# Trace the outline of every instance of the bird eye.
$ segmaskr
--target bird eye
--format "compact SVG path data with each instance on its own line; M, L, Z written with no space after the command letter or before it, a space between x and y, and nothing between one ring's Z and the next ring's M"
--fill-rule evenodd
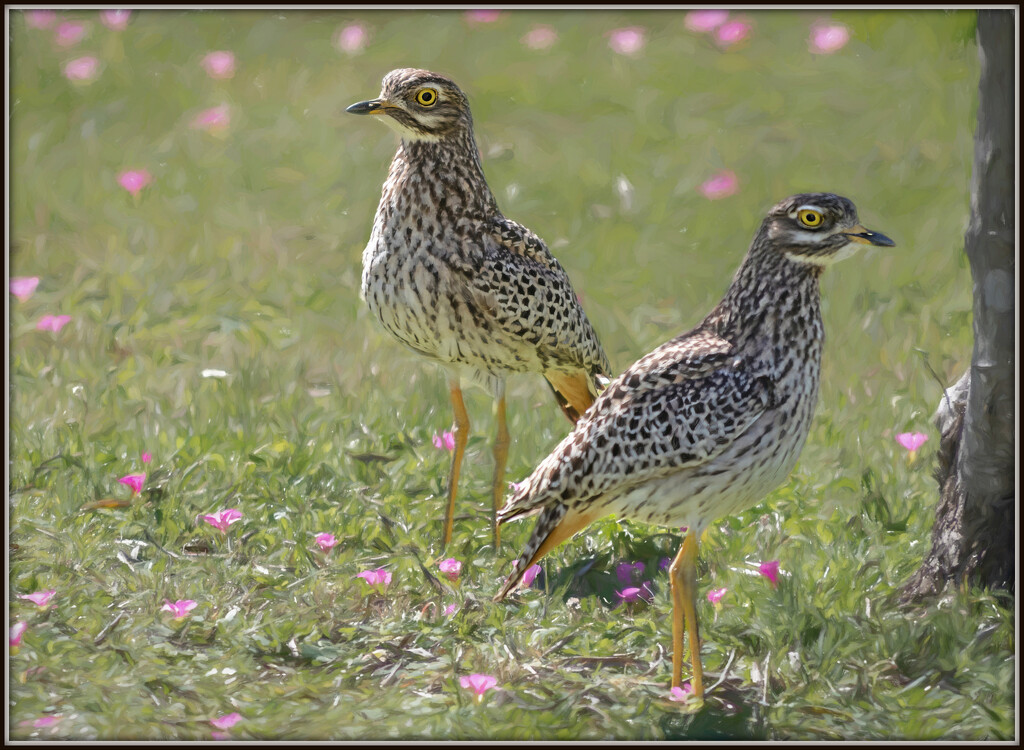
M809 209L803 209L798 212L798 218L801 224L807 227L816 228L822 224L823 218L822 214L817 211Z
M420 105L428 107L435 104L437 100L437 92L431 88L423 88L416 95L416 100Z

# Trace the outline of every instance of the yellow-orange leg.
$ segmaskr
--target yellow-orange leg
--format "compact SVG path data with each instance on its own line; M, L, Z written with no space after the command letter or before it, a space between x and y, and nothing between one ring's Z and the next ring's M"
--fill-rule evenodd
M673 660L672 687L681 687L684 622L686 626L690 644L693 677L691 683L694 696L702 700L704 695L702 665L700 655L699 629L696 614L696 564L698 541L695 531L691 529L687 534L679 552L672 562L669 570L673 605Z
M444 526L442 547L447 547L451 539L453 528L455 501L460 470L465 448L468 438L470 425L468 415L466 411L460 386L458 380L451 380L449 385L454 414L453 434L455 442L447 489L448 503Z
M495 465L492 487L492 512L491 516L495 551L500 548L500 533L497 518L497 513L505 493L505 471L510 441L506 419L506 402L502 386L495 402L495 410L497 425L497 432L493 448L493 453Z

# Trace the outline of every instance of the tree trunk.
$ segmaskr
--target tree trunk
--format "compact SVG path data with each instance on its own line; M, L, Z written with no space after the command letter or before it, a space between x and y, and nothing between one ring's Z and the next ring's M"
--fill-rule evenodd
M1015 112L1014 10L978 12L977 36L981 69L971 197L971 221L964 239L973 279L974 346L970 370L945 394L935 417L941 433L938 475L941 496L929 555L902 592L905 602L942 591L948 581L967 582L1013 592L1015 584L1015 434L1015 272L1014 217L1017 204L1014 177L1015 153Z

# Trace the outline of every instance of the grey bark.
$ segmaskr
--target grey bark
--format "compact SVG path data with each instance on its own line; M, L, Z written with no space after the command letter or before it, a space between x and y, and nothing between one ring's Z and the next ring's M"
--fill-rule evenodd
M940 497L930 554L903 590L904 601L941 592L948 582L970 583L1013 592L1015 585L1015 364L1014 360L1015 314L1015 211L1017 201L1014 178L1015 150L1015 115L1014 10L978 12L977 37L981 70L971 196L971 220L964 239L973 281L974 346L970 370L945 395L935 418L941 433L938 470Z

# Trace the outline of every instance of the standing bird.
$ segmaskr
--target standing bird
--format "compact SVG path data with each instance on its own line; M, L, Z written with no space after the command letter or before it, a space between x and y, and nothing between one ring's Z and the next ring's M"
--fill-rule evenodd
M534 372L543 373L565 415L575 423L597 397L599 378L606 382L610 364L564 270L535 233L502 215L484 177L466 95L447 77L424 70L400 68L385 75L379 98L350 105L348 113L377 116L402 136L383 190L363 259L361 292L371 311L392 335L414 350L440 363L446 369L454 414L454 444L442 544L450 542L459 473L470 426L461 391L463 377L490 390L496 400L497 434L493 448L492 521L495 548L500 545L496 511L503 494L509 439L506 422L505 379L509 373Z
M860 226L855 206L849 199L826 193L792 195L770 210L723 299L697 327L649 352L609 385L569 434L517 489L499 514L500 523L540 512L536 528L495 601L500 601L519 583L525 571L557 545L607 513L638 521L687 529L684 542L669 568L673 606L673 687L680 687L684 621L690 643L694 694L703 699L703 679L696 614L696 561L699 536L713 519L751 507L782 482L794 466L806 438L817 399L824 332L820 309L819 279L825 267L852 254L861 244L894 246L891 239Z

